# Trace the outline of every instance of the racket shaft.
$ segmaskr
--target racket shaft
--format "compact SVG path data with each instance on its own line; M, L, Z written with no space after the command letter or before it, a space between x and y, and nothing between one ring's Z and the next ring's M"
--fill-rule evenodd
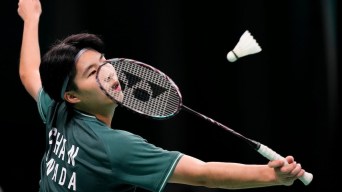
M285 158L280 155L268 147L262 144L261 143L259 149L257 149L258 152L265 157L270 160L284 160L284 161L287 165L288 162L285 159ZM313 175L311 173L307 172L305 172L303 176L299 178L305 185L307 185L312 181L313 177Z

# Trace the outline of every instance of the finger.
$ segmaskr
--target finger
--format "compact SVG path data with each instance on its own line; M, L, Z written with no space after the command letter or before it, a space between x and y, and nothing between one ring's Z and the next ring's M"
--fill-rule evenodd
M302 169L301 165L299 162L296 167L291 173L297 178L298 178L304 175L305 171L306 170Z
M286 161L290 164L294 162L294 157L292 156L287 156L286 159Z
M292 175L297 176L302 170L301 164L297 163L299 164L296 164L296 165L291 172Z

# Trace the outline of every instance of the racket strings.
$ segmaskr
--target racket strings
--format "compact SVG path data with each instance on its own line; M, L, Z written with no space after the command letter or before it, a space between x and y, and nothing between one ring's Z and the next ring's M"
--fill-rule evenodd
M163 118L167 117L172 116L179 111L181 100L178 88L175 85L167 76L158 70L142 63L138 63L134 61L127 59L116 59L111 61L117 73L121 83L121 87L123 87L124 100L121 104L135 111L152 117L159 118Z
M107 96L113 100L117 101L117 102L121 103L123 99L123 93L120 91L119 86L120 85L118 77L114 68L111 64L107 62L100 65L98 70L96 74L96 79L98 84L101 89Z

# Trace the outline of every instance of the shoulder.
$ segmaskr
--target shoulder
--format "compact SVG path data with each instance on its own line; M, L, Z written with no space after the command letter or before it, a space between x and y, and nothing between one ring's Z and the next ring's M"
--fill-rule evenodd
M112 130L110 134L107 134L100 136L103 137L104 144L110 154L114 154L116 155L120 154L120 156L128 156L132 157L139 156L144 156L155 155L157 156L161 154L170 153L170 151L168 151L149 142L144 138L140 136L130 132L122 130Z
M105 134L102 134L103 139L111 146L114 146L112 145L114 142L115 146L124 146L126 149L131 147L148 144L147 140L140 136L124 130L111 129L109 128L111 130L106 130L109 131Z
M43 89L44 88L40 88L39 92L38 90L37 103L38 111L41 118L44 124L45 122L46 124L49 108L51 108L55 102L53 101Z

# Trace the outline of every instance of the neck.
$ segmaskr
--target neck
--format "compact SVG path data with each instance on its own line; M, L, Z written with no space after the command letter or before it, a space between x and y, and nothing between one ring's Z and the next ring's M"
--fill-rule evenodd
M111 124L114 113L113 114L113 115L106 116L98 114L94 116L98 119L98 120L104 123L109 127L111 127Z
M104 123L109 127L111 126L112 120L114 115L115 109L117 107L115 107L110 110L106 111L102 111L94 114L95 117L99 120Z
M111 124L114 114L115 110L117 106L115 103L115 106L108 107L108 105L105 107L100 107L92 108L92 110L88 108L88 109L83 108L76 105L74 107L79 110L87 113L94 116L100 121L104 123L108 126L109 126L110 128ZM97 110L100 109L102 110Z

